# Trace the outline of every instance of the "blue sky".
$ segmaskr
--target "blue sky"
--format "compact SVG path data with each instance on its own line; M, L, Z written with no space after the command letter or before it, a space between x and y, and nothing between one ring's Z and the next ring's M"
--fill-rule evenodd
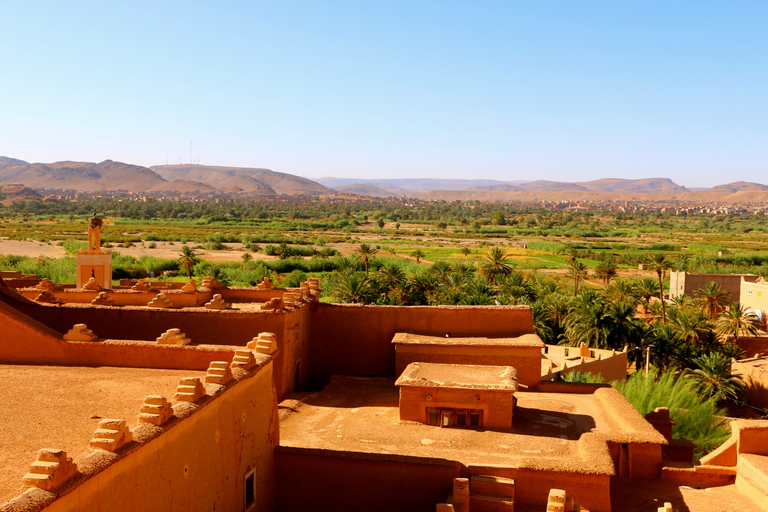
M203 164L263 167L310 177L543 179L577 181L609 177L635 178L665 176L685 186L709 186L739 180L768 182L768 1L646 1L474 1L108 2L29 2L4 2L0 7L3 28L0 53L0 154L37 162L118 160L147 166L190 161L190 153Z

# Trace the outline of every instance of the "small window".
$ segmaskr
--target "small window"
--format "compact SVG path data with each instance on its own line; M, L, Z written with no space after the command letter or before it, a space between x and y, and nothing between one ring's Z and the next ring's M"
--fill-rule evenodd
M244 488L245 500L245 510L247 511L255 509L255 469L247 473L245 477L245 484Z
M480 413L478 412L470 412L469 415L470 422L470 426L477 427L481 426L480 425Z
M439 411L435 409L432 409L428 411L428 424L431 425L437 426L440 424L439 419Z
M467 424L467 415L466 411L458 411L456 415L456 425L459 426L466 426Z
M450 427L452 424L452 414L450 410L446 410L448 411L441 411L441 427Z

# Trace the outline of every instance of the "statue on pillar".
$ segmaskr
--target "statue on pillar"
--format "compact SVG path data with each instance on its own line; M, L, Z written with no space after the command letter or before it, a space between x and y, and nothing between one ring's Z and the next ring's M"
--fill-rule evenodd
M94 216L90 220L88 230L88 245L87 252L97 254L101 252L101 239L100 237L101 227L103 223L103 219L97 216L94 211Z

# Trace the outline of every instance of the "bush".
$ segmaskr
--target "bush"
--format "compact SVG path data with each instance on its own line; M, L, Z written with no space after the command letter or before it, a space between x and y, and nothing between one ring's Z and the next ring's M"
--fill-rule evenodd
M713 400L703 399L697 391L692 381L669 371L659 375L654 369L647 378L640 372L636 372L626 381L612 383L638 410L643 416L658 407L669 407L672 420L676 423L673 427L673 438L689 440L696 445L695 456L696 460L718 447L731 436L724 410L717 408Z

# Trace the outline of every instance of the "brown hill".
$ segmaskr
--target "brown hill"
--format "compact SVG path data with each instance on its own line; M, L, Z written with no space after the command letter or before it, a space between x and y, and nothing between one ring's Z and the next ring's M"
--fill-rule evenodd
M169 182L165 181L159 185L152 188L150 191L155 192L172 192L192 194L197 193L205 194L217 191L217 189L203 183L189 180L174 180Z
M563 191L584 191L589 190L588 188L575 183L561 182L556 182L544 180L538 180L531 182L522 184L518 186L518 190L533 191L546 191L550 192Z
M198 181L214 187L232 191L240 191L251 194L267 195L282 194L308 194L313 195L334 193L334 191L313 181L289 174L272 171L268 169L193 165L152 166L151 169L168 180L183 179Z
M144 167L107 160L97 163L64 161L49 164L37 163L29 163L12 159L4 159L0 164L0 183L25 183L28 187L54 189L73 189L83 191L115 190L146 191L166 181L150 169Z
M374 197L390 197L400 195L408 195L407 190L402 193L397 193L371 184L363 183L357 183L335 188L338 192L369 196Z
M768 191L768 186L756 183L750 182L739 181L731 183L715 186L708 190L709 192L728 193L734 193L744 191Z
M42 196L36 191L21 184L10 184L8 185L0 186L0 197L4 197L0 203L7 206L11 204L15 201L26 200L43 200Z
M627 179L620 179L609 178L577 183L586 189L601 192L644 193L681 193L689 191L685 187L678 185L667 178Z

